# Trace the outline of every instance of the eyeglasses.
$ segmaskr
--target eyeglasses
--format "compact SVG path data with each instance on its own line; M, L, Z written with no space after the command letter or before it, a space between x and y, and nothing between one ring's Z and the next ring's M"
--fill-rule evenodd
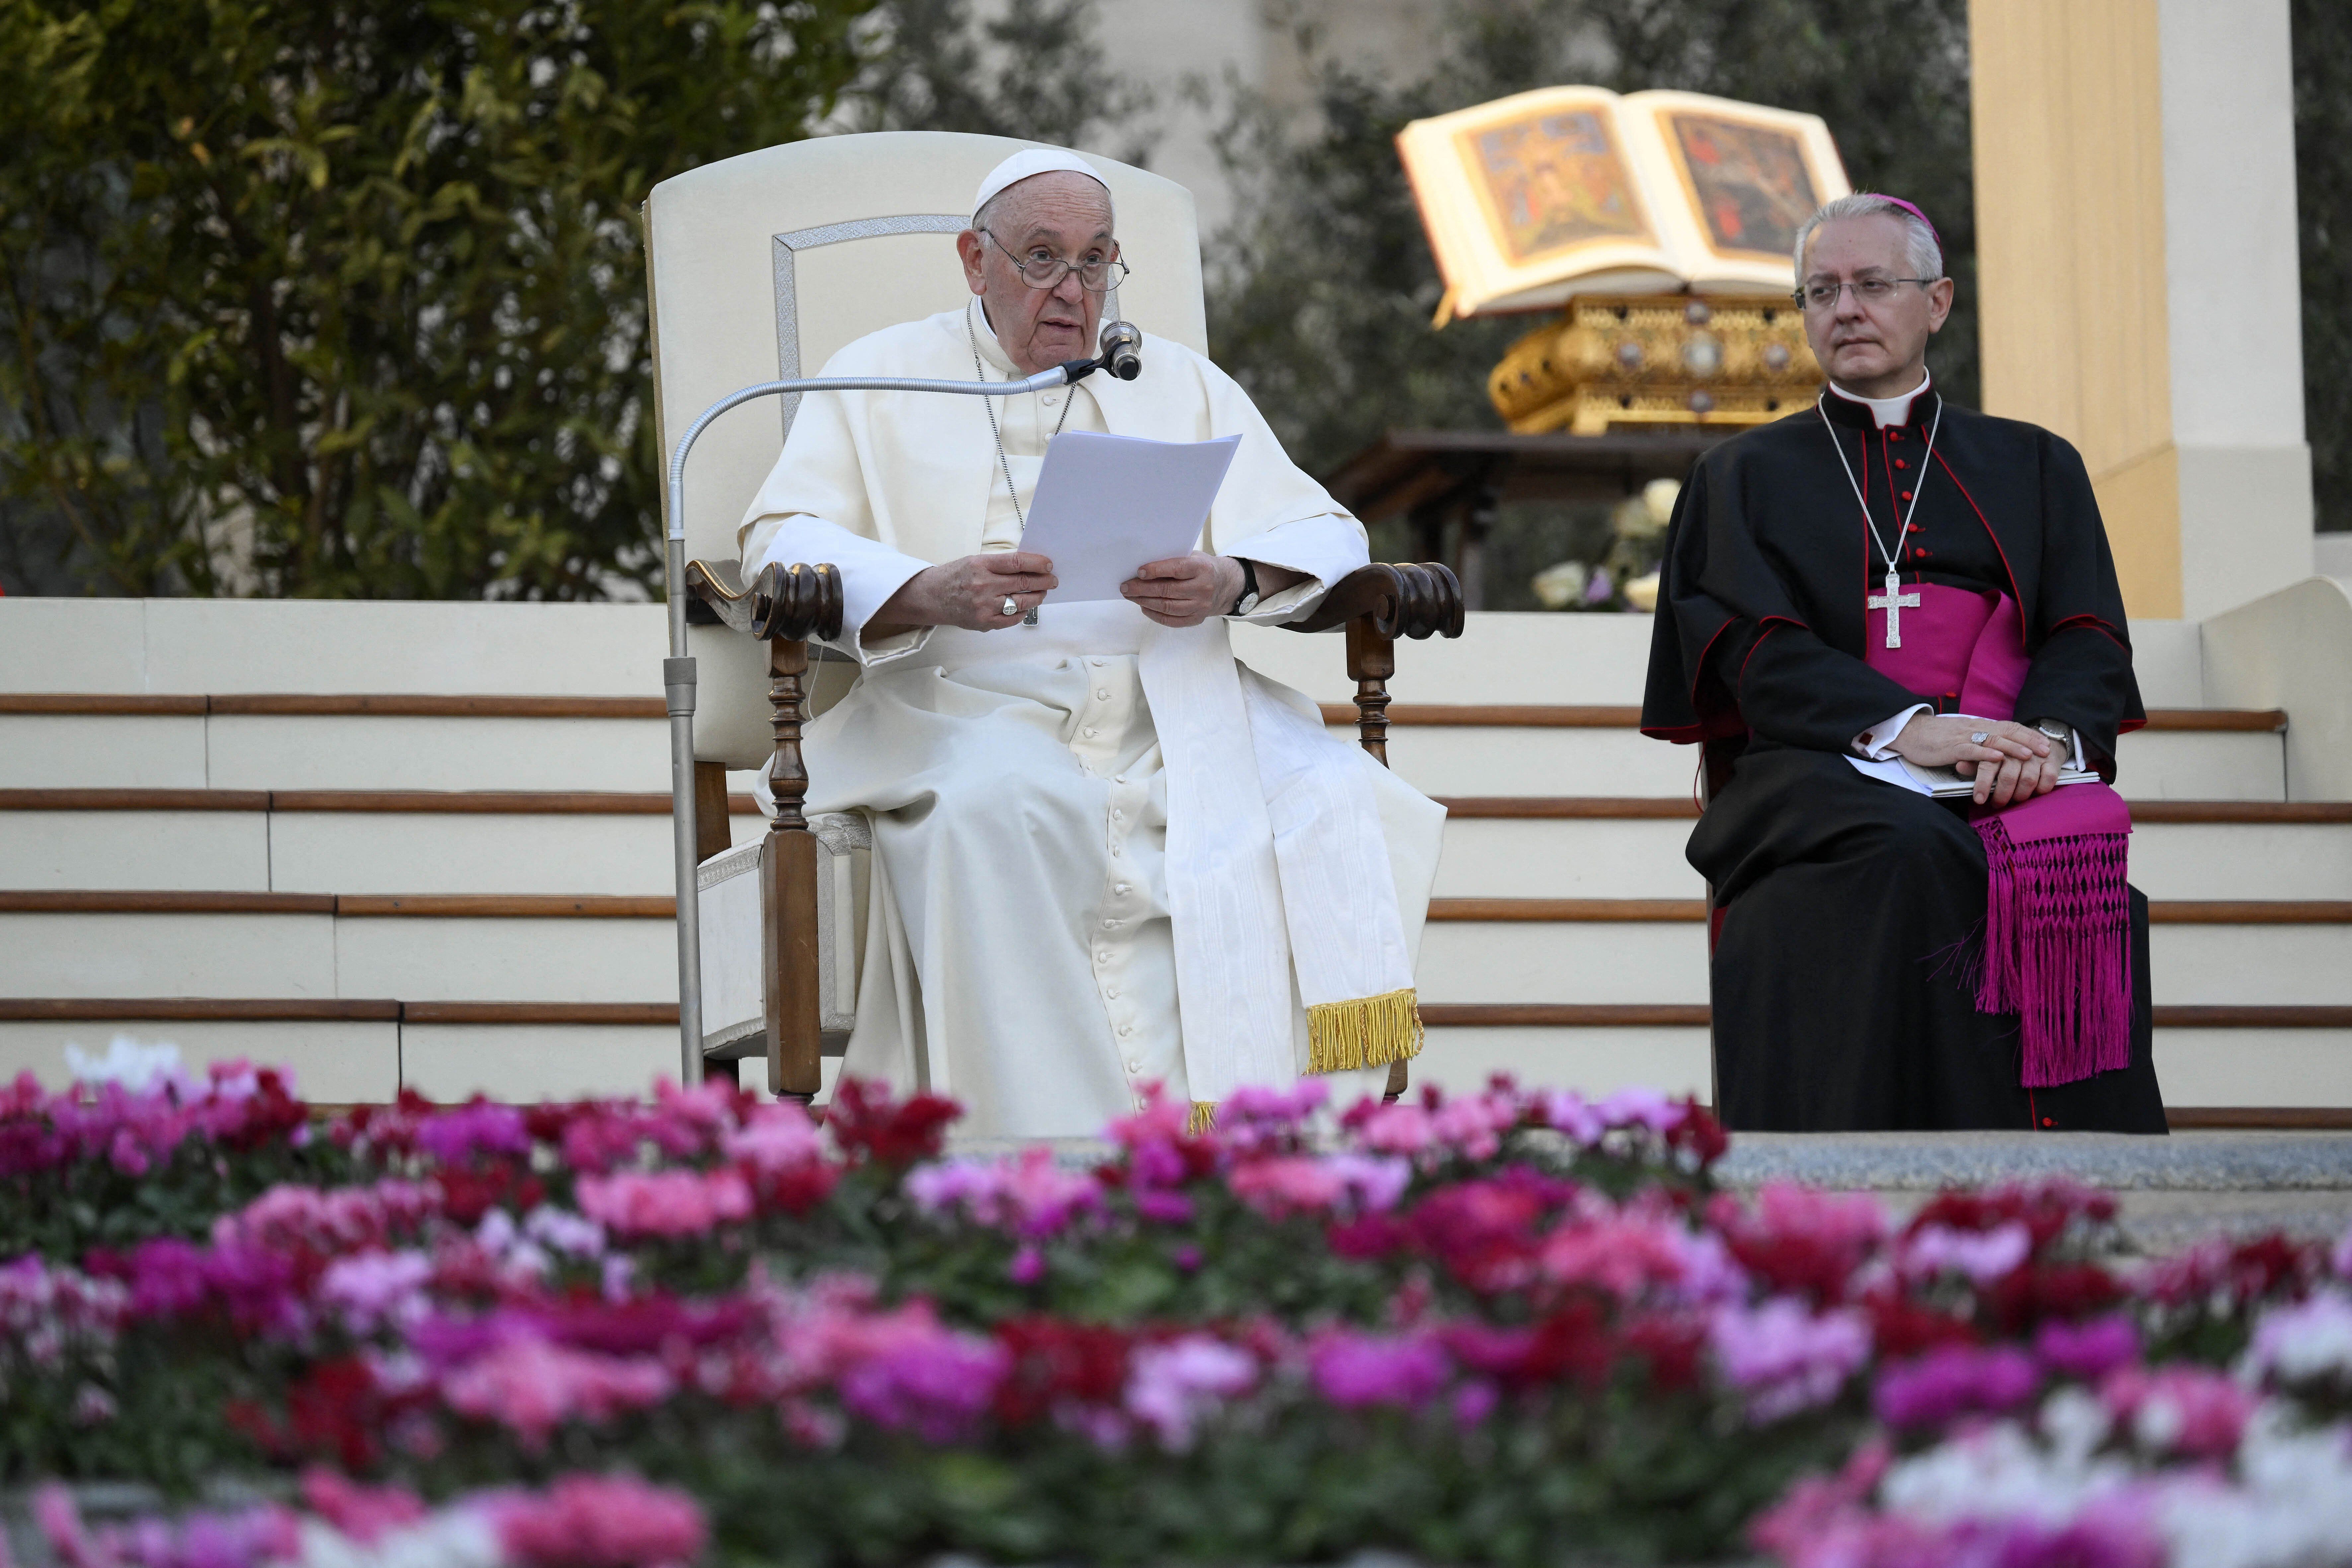
M1792 292L1790 299L1807 310L1819 310L1833 309L1844 289L1852 289L1858 300L1866 306L1881 304L1891 299L1901 283L1914 283L1925 287L1938 279L1873 277L1843 283L1814 282Z
M1025 258L1018 257L989 230L980 230L1012 259L1028 287L1038 289L1055 289L1066 275L1076 272L1084 289L1098 294L1118 288L1130 273L1128 266L1115 256L1076 262L1066 260L1041 247L1032 249Z

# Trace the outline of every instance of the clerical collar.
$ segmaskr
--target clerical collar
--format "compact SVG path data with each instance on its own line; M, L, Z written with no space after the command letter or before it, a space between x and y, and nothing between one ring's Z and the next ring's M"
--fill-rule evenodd
M984 361L1007 380L1023 379L1025 374L1018 370L1004 351L988 320L983 300L974 295L968 308L973 314L973 338Z
M1932 377L1923 369L1922 380L1912 393L1890 398L1866 398L1846 391L1832 381L1828 383L1829 391L1844 404L1855 406L1849 413L1867 409L1877 427L1902 426L1914 423L1913 405L1930 395ZM1857 422L1849 418L1841 423Z

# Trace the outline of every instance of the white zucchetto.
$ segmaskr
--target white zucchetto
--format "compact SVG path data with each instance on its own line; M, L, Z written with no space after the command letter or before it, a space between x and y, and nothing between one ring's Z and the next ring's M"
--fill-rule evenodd
M1104 185L1108 196L1108 189L1101 175L1080 156L1063 148L1032 147L1012 155L996 165L980 183L972 205L974 216L1002 191L1022 180L1050 172L1064 171L1080 174Z

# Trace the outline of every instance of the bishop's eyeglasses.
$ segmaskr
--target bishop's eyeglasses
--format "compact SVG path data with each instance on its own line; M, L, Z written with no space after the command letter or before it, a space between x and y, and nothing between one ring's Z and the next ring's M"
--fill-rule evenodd
M1917 278L1894 278L1874 276L1847 282L1815 281L1791 292L1791 300L1807 310L1824 310L1834 308L1843 291L1851 289L1858 300L1866 306L1883 304L1893 297L1900 284L1912 283L1926 287L1938 280Z
M1038 246L1024 257L1015 253L987 229L980 230L1013 261L1029 288L1045 290L1057 287L1065 275L1076 272L1084 289L1098 294L1118 288L1130 273L1127 264L1116 257L1093 257L1083 261L1068 261Z

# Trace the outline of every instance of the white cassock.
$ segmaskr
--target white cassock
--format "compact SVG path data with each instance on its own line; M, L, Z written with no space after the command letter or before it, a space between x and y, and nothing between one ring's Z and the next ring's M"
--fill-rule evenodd
M1279 623L1304 614L1369 554L1362 526L1289 460L1244 392L1206 358L1151 338L1134 383L1097 375L1073 386L1001 400L882 392L809 395L739 535L746 579L768 563L834 563L843 573L846 610L838 648L863 666L847 695L807 727L808 810L866 812L875 826L875 882L856 1020L843 1071L959 1098L976 1134L1085 1136L1133 1110L1145 1085L1210 1106L1241 1084L1286 1085L1305 1070L1336 1071L1335 1102L1379 1091L1390 1062L1419 1049L1411 974L1443 837L1444 810L1325 728L1314 703L1235 661L1224 621L1163 628L1129 603L1044 604L1038 625L983 633L939 626L867 641L861 628L908 579L932 563L1018 547L1021 530L1004 468L1025 511L1055 427L1180 442L1241 436L1202 547L1306 573L1308 580L1262 603L1248 619ZM1018 378L977 302L886 330L845 347L822 374L962 380Z

